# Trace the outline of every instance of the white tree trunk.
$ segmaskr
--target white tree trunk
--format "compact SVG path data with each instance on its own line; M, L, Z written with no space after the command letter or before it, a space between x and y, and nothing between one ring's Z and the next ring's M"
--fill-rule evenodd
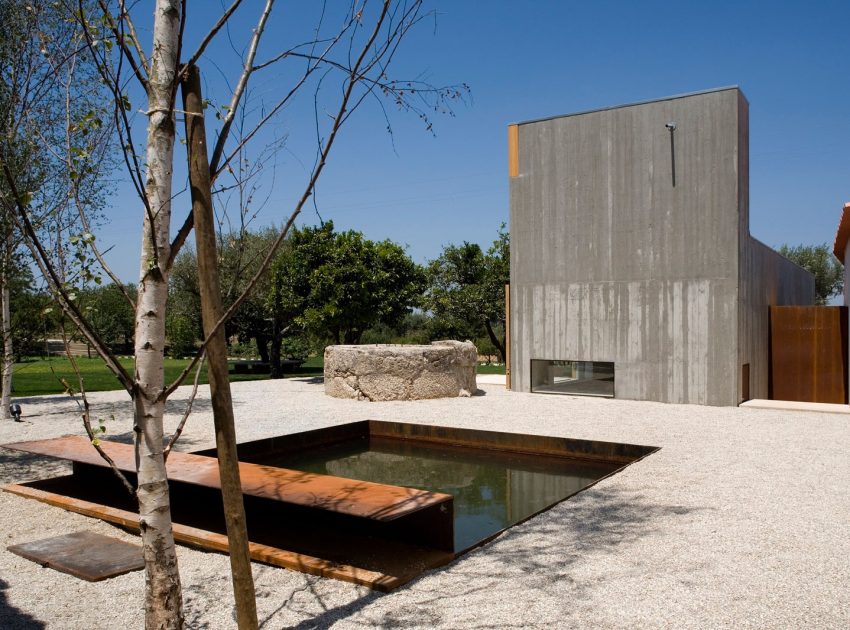
M175 545L173 536L166 471L163 455L163 420L165 401L160 399L164 386L165 314L168 278L163 268L169 256L172 176L175 122L171 109L177 64L180 12L180 0L156 0L148 97L147 166L145 191L150 208L145 211L135 327L135 425L138 468L138 504L146 567L146 628L181 628L183 623L182 598Z

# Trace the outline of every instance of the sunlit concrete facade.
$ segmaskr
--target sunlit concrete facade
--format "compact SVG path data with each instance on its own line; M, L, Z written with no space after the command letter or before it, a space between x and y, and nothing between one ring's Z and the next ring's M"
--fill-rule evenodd
M532 391L532 360L596 362L605 370L613 363L613 395L619 398L714 405L736 405L745 398L768 398L768 305L814 303L814 277L750 236L748 202L748 102L735 87L523 123L509 127L511 270L511 369L513 390ZM573 367L572 378L578 378L585 363ZM536 385L545 378L537 367Z

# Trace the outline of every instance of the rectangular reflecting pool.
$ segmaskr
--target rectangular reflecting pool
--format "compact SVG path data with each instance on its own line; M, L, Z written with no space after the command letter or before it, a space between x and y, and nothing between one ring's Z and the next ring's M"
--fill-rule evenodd
M253 457L252 462L278 467L397 486L403 486L453 495L454 501L454 550L458 552L474 547L507 528L528 518L569 497L618 469L619 463L590 462L568 458L414 442L384 437L365 436L306 451Z
M239 465L252 560L308 573L341 579L387 592L415 578L424 571L447 564L456 557L657 450L650 446L369 420L239 443ZM7 448L73 461L73 474L8 486L4 490L138 530L137 506L87 440L76 436L3 445ZM187 453L172 452L167 464L175 539L207 550L228 551L215 449ZM132 445L104 441L100 445L134 483L135 457Z

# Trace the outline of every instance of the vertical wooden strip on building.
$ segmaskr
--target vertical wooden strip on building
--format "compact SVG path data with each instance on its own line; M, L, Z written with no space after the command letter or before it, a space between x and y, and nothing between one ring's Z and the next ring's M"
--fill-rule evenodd
M771 306L770 311L770 398L776 400L846 404L848 400L848 329L848 307L786 306Z
M508 125L508 168L510 177L515 177L519 174L518 151L518 125Z

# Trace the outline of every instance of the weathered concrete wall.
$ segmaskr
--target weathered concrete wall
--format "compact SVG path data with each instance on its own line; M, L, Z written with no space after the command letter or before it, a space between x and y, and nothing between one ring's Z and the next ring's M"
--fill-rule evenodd
M766 361L759 360L768 334L762 315L753 314L788 288L776 275L786 268L750 242L748 227L748 104L737 88L726 89L518 125L516 155L511 158L511 232L512 388L529 391L531 359L615 362L615 397L717 405L736 405L741 394L740 361L745 357L753 363L754 393L766 382ZM746 307L739 303L738 292L741 283L747 283ZM739 351L739 334L747 347ZM671 140L670 122L677 124Z
M739 148L738 192L739 218L738 242L739 246L738 313L738 360L736 365L728 367L730 372L735 374L738 381L736 399L728 404L736 404L748 398L769 398L769 305L814 304L814 277L764 244L749 235L749 106L743 95L739 92L738 126Z
M616 368L616 397L710 404L734 404L738 384L727 368L736 358L738 258L738 90L731 89L519 125L519 175L511 179L513 376L516 389L530 389L530 359L614 361ZM664 125L676 122L671 148L671 134Z
M814 276L746 233L742 238L745 248L740 264L739 309L739 356L737 368L739 382L738 403L744 399L743 366L749 363L749 399L768 399L769 359L769 305L799 305L814 304L815 292Z

